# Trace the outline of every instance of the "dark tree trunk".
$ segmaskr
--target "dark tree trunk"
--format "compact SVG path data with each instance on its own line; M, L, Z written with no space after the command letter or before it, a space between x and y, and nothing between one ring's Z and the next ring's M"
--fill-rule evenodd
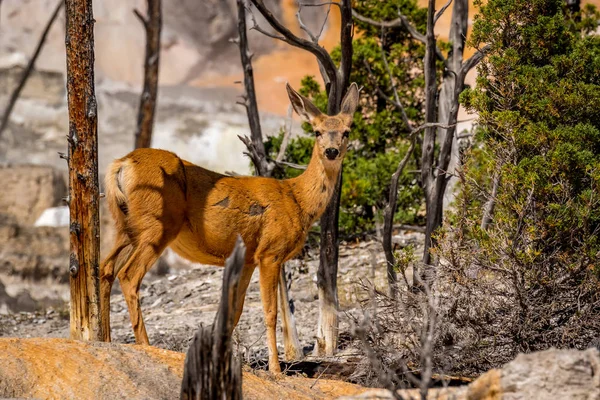
M430 264L430 258L431 234L434 228L435 222L431 211L435 204L432 199L433 182L435 178L434 173L434 158L435 148L436 130L433 126L425 129L425 132L422 147L422 184L425 192L427 216L426 229L425 248L423 260L424 265ZM435 0L429 0L428 5L426 44L426 51L424 63L425 77L426 104L425 123L431 123L435 122L436 114L436 95L437 91L436 80L436 76L435 55L434 50L436 46L434 32L434 24ZM420 274L420 271L415 270L415 275Z
M239 235L231 256L226 260L223 279L222 292L218 310L214 324L205 328L201 326L194 338L188 350L186 357L180 398L185 400L242 399L242 375L240 361L234 357L232 346L232 332L234 327L235 309L237 298L239 281L245 260L246 248Z
M410 147L404 157L399 164L396 171L392 176L388 202L384 210L384 225L382 242L386 259L388 280L390 297L396 298L397 294L397 274L395 270L396 262L393 252L392 240L393 228L393 220L397 207L398 185L400 177L407 163L415 148L415 141L416 132L412 134Z
M337 292L337 281L339 242L338 238L339 228L338 224L343 172L342 168L331 200L320 220L321 231L320 236L320 262L317 277L317 282L319 297L319 318L315 348L315 355L333 355L337 348L338 326L337 312L339 307ZM350 0L342 0L341 5L341 25L340 40L342 56L339 70L336 74L336 79L330 79L328 98L328 115L334 115L339 113L342 99L349 85L353 50L352 44L353 30L352 10Z
M139 106L137 127L135 135L135 148L144 148L151 147L151 144L158 90L160 51L160 40L162 25L162 19L161 0L147 0L147 17L142 16L137 10L133 10L142 23L144 27L146 35L146 43L144 73L144 85Z
M34 52L25 69L17 86L11 95L9 102L5 110L0 123L0 137L1 137L7 125L14 107L30 75L34 68L37 59L45 43L47 36L57 17L64 4L64 0L59 0L57 5L46 25Z
M339 206L341 195L341 185L344 173L341 171L331 200L320 220L321 227L320 244L320 262L317 274L317 282L319 301L319 317L314 354L318 356L323 355L333 355L337 348L338 328L338 308L337 279L339 244L338 237Z
M92 9L92 0L66 0L66 29L67 83L69 118L68 153L69 173L70 241L71 252L69 269L71 276L70 336L74 339L93 340L102 340L99 310L99 198L97 144L97 105L94 90L94 21Z
M248 153L251 158L255 167L256 174L260 176L270 176L272 172L267 159L264 146L259 114L258 109L253 74L253 69L249 52L247 36L246 19L246 12L243 0L237 0L239 42L241 61L244 73L244 78L245 94L243 97L244 101L242 104L246 108L251 135L251 139L254 150Z

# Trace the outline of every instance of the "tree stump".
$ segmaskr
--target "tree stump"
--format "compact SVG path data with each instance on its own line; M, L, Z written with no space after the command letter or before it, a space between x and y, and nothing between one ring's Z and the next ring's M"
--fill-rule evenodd
M206 327L201 326L188 350L186 357L180 398L185 400L242 399L242 382L241 365L238 359L233 357L231 336L234 327L235 307L237 299L239 279L244 266L246 249L242 240L239 236L231 256L226 260L221 297L218 311L213 325Z

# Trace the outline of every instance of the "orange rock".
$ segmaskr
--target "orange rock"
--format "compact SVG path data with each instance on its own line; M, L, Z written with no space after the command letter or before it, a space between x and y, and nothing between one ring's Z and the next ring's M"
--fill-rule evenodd
M0 398L11 397L49 399L173 399L179 397L185 354L164 350L149 346L125 345L111 343L85 342L52 338L35 338L31 339L1 338L0 343ZM290 400L333 399L341 396L358 394L366 389L345 382L311 379L299 377L286 377L274 380L268 373L258 374L243 372L243 393L245 399L283 399Z

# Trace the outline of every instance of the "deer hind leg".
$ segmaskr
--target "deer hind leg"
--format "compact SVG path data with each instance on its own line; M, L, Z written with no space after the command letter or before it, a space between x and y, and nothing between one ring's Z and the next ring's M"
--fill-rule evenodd
M275 262L273 257L265 257L260 260L260 273L259 277L261 298L263 306L267 333L267 342L269 353L269 371L274 374L280 374L281 371L279 363L276 336L278 281L279 283L280 266L280 262Z
M149 344L148 338L141 311L139 292L143 278L148 271L154 264L168 245L176 238L184 222L183 211L174 209L178 203L174 201L172 205L161 205L157 202L147 197L143 207L135 209L131 206L127 221L127 231L132 243L132 250L127 260L117 272L116 275L119 280L128 309L137 344Z
M137 344L149 344L148 338L141 311L139 292L143 278L165 249L178 235L185 220L185 212L186 198L183 168L180 160L176 158L170 161L155 159L156 165L142 158L135 167L130 163L124 170L121 185L124 189L126 207L121 207L125 215L122 232L127 234L132 244L132 250L127 260L116 274L119 280L128 309Z
M280 269L279 282L279 299L281 310L281 315L283 336L285 361L290 361L297 360L303 357L303 352L299 340L296 327L295 319L290 306L290 301L285 274L285 267L283 264Z
M129 258L121 270L117 274L128 309L137 345L142 344L149 345L149 342L141 311L140 298L139 292L142 280L147 272L157 260L166 246L166 245L158 247L153 245L140 244L133 249Z
M100 267L100 301L102 328L103 341L111 342L110 321L110 296L115 277L114 271L117 260L123 249L131 243L125 234L117 234L116 240L112 250L102 263Z

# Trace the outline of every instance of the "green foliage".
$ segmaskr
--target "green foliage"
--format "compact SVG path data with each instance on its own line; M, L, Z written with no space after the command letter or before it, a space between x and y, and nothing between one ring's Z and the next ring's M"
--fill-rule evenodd
M551 346L584 348L597 336L600 313L597 294L600 246L600 37L592 33L599 16L593 7L585 6L580 22L565 13L563 0L487 0L475 20L472 41L476 47L488 42L492 47L489 57L480 65L476 88L463 93L462 99L467 108L479 113L481 145L472 151L464 169L457 209L446 228L440 251L451 263L447 271L462 297L457 302L458 309L464 306L463 315L455 314L456 322L468 313L475 335L483 340L474 344L481 347L492 338L496 346L486 345L497 365L514 356L516 352L537 350ZM492 222L486 231L479 228L483 210L491 197L492 177L497 171L501 177ZM476 293L488 296L489 304L479 298L478 309L472 306ZM477 325L472 323L478 317L487 322Z
M423 65L422 61L425 51L424 45L412 39L403 28L387 29L382 37L381 30L356 20L356 28L362 34L353 40L353 52L351 80L362 87L360 105L355 115L350 138L350 146L345 161L341 202L340 225L342 233L349 234L359 233L372 228L376 218L380 218L389 194L389 185L391 177L408 148L408 131L397 108L378 92L379 87L389 99L395 98L391 88L394 84L408 117L416 125L423 123L424 87ZM416 0L395 0L383 2L376 0L358 0L353 2L353 7L358 13L376 20L391 20L396 18L399 9L421 32L425 32L426 22L426 9L418 7ZM424 200L414 172L419 169L418 158L421 149L417 149L401 177L396 222L419 224L424 220L417 213ZM305 165L312 148L312 139L301 138L291 141L285 156L286 161ZM300 93L308 97L325 113L328 96L313 77L306 77L302 82ZM278 151L282 135L270 140L267 147L274 155ZM281 176L295 176L300 172L286 167ZM340 48L332 50L332 57L337 64L341 58ZM305 123L303 127L308 134L312 133L310 125ZM391 75L385 65L383 54L385 54Z

